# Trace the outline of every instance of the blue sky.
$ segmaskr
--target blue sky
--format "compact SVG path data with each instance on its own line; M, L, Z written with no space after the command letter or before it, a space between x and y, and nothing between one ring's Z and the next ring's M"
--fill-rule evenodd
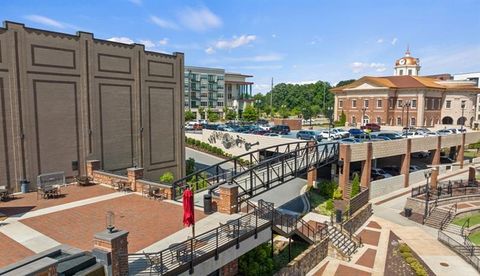
M359 0L337 1L229 0L206 1L158 0L108 0L98 1L88 0L76 1L54 0L22 1L0 0L0 19L26 23L27 26L75 34L77 30L92 32L98 38L145 44L149 50L168 52L185 52L186 65L220 67L230 71L254 75L254 92L269 92L271 76L275 83L283 82L300 83L325 80L333 84L341 80L369 75L392 75L394 61L403 55L408 44L413 56L420 58L423 74L472 72L480 70L480 14L480 0L430 0L387 0L379 1Z

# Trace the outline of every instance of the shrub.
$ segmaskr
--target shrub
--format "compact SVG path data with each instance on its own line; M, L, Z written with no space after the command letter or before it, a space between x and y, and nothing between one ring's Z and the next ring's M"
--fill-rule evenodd
M401 253L402 257L406 259L406 258L413 257L412 253L408 252L405 252Z
M334 203L332 199L328 199L326 202L326 209L329 211L333 211L335 207L334 208Z
M318 190L319 194L326 198L332 198L335 190L336 189L338 185L336 182L327 180L322 180L318 185Z
M334 192L333 195L333 199L338 200L342 199L343 198L343 194L341 188L339 187L337 187Z
M411 249L409 248L407 244L403 243L401 245L400 243L399 250L402 253L407 252L411 253Z
M239 264L238 262L239 270L239 274L247 276L252 275L273 275L274 265L273 259L270 256L271 248L271 244L263 244L250 251L239 258Z
M165 183L172 183L174 179L173 173L169 172L166 172L160 176L160 182Z
M351 198L352 198L358 194L359 192L360 194L360 181L358 173L357 175L356 173L352 181Z
M418 261L413 257L407 257L406 259L405 257L405 261L409 264L411 264Z

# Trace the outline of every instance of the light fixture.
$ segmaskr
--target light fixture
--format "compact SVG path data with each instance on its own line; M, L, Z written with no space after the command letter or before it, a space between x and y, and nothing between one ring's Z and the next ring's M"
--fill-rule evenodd
M114 223L115 225L115 216L113 212L112 211L108 211L106 214L106 227L109 232L109 233L113 233L113 232L115 228Z

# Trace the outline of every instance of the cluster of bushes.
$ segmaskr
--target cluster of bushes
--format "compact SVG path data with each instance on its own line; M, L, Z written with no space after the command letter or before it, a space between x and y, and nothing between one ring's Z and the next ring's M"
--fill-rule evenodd
M425 268L414 256L409 246L404 243L400 244L399 249L401 255L418 276L428 276L428 273Z
M160 181L161 183L170 184L173 182L174 178L174 176L172 172L166 172L160 176Z
M189 146L197 149L217 156L223 158L229 159L234 157L233 155L226 152L222 149L212 145L193 138L186 137L186 144ZM238 158L237 160L241 165L246 166L250 165L250 161Z
M342 199L342 191L336 182L327 180L323 180L317 184L317 188L312 191L318 194L326 200L319 205L313 207L318 207L319 214L327 215L331 215L334 211L335 207L334 204L334 200Z
M270 255L271 253L271 244L266 243L259 246L245 254L239 258L239 274L247 276L252 275L260 275L258 276L267 275L272 275L275 267L274 262Z

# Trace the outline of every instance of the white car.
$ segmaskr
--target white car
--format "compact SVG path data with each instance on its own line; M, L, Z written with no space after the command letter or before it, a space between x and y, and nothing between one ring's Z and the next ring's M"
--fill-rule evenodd
M448 135L455 134L455 131L452 129L444 129L442 130L438 130L437 133L438 135L443 136Z
M333 132L339 135L343 138L348 138L350 135L350 133L344 129L340 128L336 128L332 129Z
M324 130L320 130L319 133L322 137L324 139L337 139L341 138L341 136L333 132L332 131L331 129L330 131L325 129Z
M271 127L270 125L257 125L263 130L269 131Z

